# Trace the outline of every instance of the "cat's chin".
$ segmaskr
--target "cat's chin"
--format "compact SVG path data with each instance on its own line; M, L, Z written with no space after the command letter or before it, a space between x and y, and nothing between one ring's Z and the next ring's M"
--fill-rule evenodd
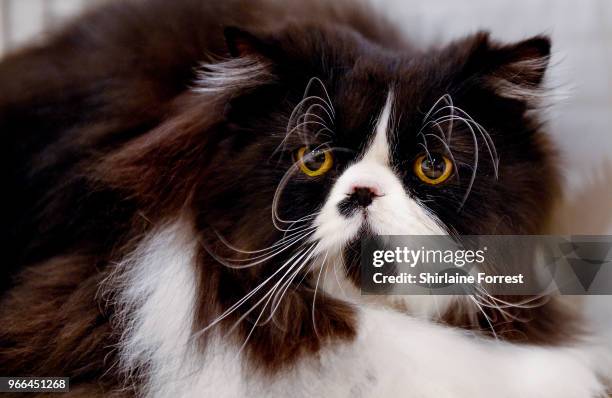
M361 259L362 243L366 240L375 236L376 236L371 227L367 222L362 222L362 223L359 229L354 235L341 249L341 257L347 274L357 276L359 273ZM354 279L353 282L357 284L358 282L358 278L349 278Z

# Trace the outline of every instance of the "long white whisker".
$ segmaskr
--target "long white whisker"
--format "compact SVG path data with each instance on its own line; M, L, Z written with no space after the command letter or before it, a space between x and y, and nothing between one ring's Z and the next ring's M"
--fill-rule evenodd
M285 220L280 217L278 213L278 208L280 201L280 197L283 190L287 184L293 172L297 171L299 167L297 163L294 163L287 171L279 183L274 195L272 203L272 220L274 225L277 230L285 232L294 230L299 228L284 228L279 224L290 224L294 223L300 220Z
M313 77L313 79L312 77L307 85L305 92L309 92L311 85L315 82L319 83L319 84L323 90L326 97L326 100L322 98L320 99L323 100L329 107L330 110L335 118L335 114L333 105L331 99L327 90L322 80L317 77Z
M425 116L423 120L423 123L427 122L432 113L442 101L446 99L447 97L450 98L450 96L449 94L445 94L437 100L432 106Z
M346 293L343 288L339 278L338 272L337 270L339 262L337 258L335 262L334 260L334 268L333 266L336 281L340 290L341 290L342 296L346 298L347 297ZM342 256L341 258L341 264L340 262L341 266L343 263Z
M485 318L488 324L495 339L495 340L499 340L494 327L491 320L484 310L482 308L479 301L472 295L468 295L467 297L471 299L478 308Z
M444 121L455 120L462 120L465 124L471 123L482 136L484 140L488 150L491 156L496 178L498 178L498 171L499 159L496 148L492 139L490 135L483 126L474 120L467 112L462 109L458 107L453 106L452 109L457 111L464 115L463 117L456 115L448 116L444 116L436 120L444 119ZM448 106L440 109L436 113L444 109L449 108Z
M319 129L314 135L315 138L318 138L320 134L321 135L324 137L329 139L330 140L332 139L332 135L323 132L327 132L332 134L334 133L333 130L330 129L326 127L323 128ZM329 143L329 142L330 141L326 142Z
M321 212L316 212L313 214L307 219L301 220L303 219L299 219L295 221L290 224L289 225L283 235L284 236L286 236L288 232L296 230L300 230L300 228L294 228L293 229L294 225L304 222L309 221L314 218ZM317 227L315 226L310 225L312 226L306 227L306 229L315 228ZM288 223L286 222L281 220L277 220L278 222L283 223Z
M235 303L227 309L218 317L205 327L193 335L192 338L196 338L204 333L213 327L233 313L237 309L267 284L271 280L285 268L291 264L295 258L304 253L308 249L302 249L294 253L291 258L286 261L271 275L261 283L242 298Z
M315 104L310 105L306 111L305 115L310 115L315 116L321 121L325 123L329 122L329 123L333 125L334 123L334 119L326 107L318 103L313 103ZM315 109L313 108L319 108L324 112L328 119L328 120L316 114L310 112Z
M302 237L298 239L292 243L282 247L275 252L269 255L263 255L266 256L255 261L245 264L234 264L230 262L226 261L221 257L214 253L205 246L204 246L208 253L212 257L218 262L225 266L229 268L238 269L243 269L252 267L263 263L285 251L297 243L301 240L314 233L314 230L311 230Z
M281 245L272 250L265 252L259 254L255 256L246 258L230 258L218 257L227 262L231 263L234 262L239 263L252 262L256 260L265 259L261 261L263 262L274 257L300 241L311 235L313 231L316 227L313 226L306 229L306 231L299 231L302 233L300 235L289 240L285 242ZM246 268L252 265L250 264L232 264L235 266L231 268Z
M307 257L303 260L301 265L296 269L287 283L285 283L284 287L278 291L274 298L272 308L273 306L273 312L271 310L270 319L276 311L281 302L286 292L293 281L297 276L302 269L306 266L314 254L316 250L316 244L312 246L313 250L309 253Z
M478 165L479 158L479 154L478 141L476 133L470 122L464 118L459 117L455 116L455 120L463 121L464 123L470 131L472 135L474 146L474 163L471 177L465 194L459 207L460 210L465 203L470 193L474 183L476 177ZM433 123L441 123L445 121L444 119L449 117L445 116L433 121ZM432 123L431 121L427 123Z
M424 150L426 154L426 155L431 162L432 158L432 157L426 145L422 143L417 143L417 145L422 147Z
M313 325L313 329L316 335L320 338L316 325L315 316L315 305L318 288L322 272L326 262L328 256L328 252L326 252L326 253L323 260L321 264L314 291L312 305L312 311L311 316Z
M264 312L267 305L273 298L272 304L276 303L277 292L280 292L279 287L284 286L292 281L294 277L299 271L302 266L307 262L314 249L315 245L311 245L297 258L293 261L291 266L287 270L264 296L248 311L235 323L234 327L247 317L248 314L257 308L266 297L268 298L261 312ZM289 274L289 277L286 281L285 279ZM261 316L256 319L260 320ZM255 321L255 325L259 324ZM305 256L307 258L303 260Z
M305 122L301 122L289 130L287 132L285 136L279 145L275 150L274 153L276 153L280 150L281 146L284 152L286 149L287 141L292 134L298 129L303 126L312 124L320 126L324 129L329 129L327 125L323 123L316 121L303 121ZM307 143L306 137L304 136L302 140L303 141Z
M244 342L238 351L237 355L239 355L243 350L255 329L258 325L260 320L263 315L268 304L273 297L274 292L276 291L287 274L293 269L300 259L297 259L294 263L280 279L275 285L273 289L267 293L250 309L237 320L228 333L231 334L236 327L253 311L260 305L262 301L266 300L266 301L260 313L256 319L252 327L246 337ZM314 249L315 245L313 244L307 251L311 249L315 250Z
M285 244L286 242L299 235L307 231L307 227L287 235L283 236L281 239L270 246L262 249L254 250L246 250L238 248L230 243L215 229L214 231L217 237L222 244L231 250L243 254L256 254L260 253L267 252Z
M451 119L447 130L447 135L446 139L448 143L449 147L451 143L451 139L454 126L454 121L455 120ZM451 107L450 110L450 116L453 117L454 115L455 105L454 107L453 101L451 96L447 94L447 99L445 102Z
M443 146L444 146L446 151L449 155L453 164L455 170L457 174L457 177L459 177L459 169L456 162L452 152L450 148L443 139L434 134L430 133L424 134L426 136L432 136L439 140Z

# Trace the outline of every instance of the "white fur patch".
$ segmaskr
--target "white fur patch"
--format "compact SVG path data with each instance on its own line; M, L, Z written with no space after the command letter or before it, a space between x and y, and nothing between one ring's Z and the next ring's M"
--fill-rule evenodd
M194 235L188 223L182 220L161 227L154 231L141 242L134 252L117 265L115 273L106 283L108 288L114 289L118 292L112 297L118 310L112 322L123 331L119 348L119 367L126 377L145 382L142 396L153 397L170 396L175 389L171 384L182 376L185 365L193 354L189 340L192 329L196 293L194 261L196 242Z
M273 77L270 71L269 64L259 59L248 57L240 57L226 60L220 62L203 64L198 75L193 91L200 93L211 93L216 94L228 91L253 87L272 81Z

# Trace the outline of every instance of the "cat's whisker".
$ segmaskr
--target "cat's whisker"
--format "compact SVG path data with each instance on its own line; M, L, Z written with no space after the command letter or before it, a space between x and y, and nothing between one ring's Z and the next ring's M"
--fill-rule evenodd
M305 221L307 221L317 216L320 212L314 212L309 214L299 218L300 219L294 220L283 221L281 222L287 223L291 223L293 224Z
M245 254L256 254L269 251L273 249L283 245L287 240L291 239L296 236L299 235L307 230L307 227L302 230L297 230L289 235L285 235L275 243L268 247L256 250L249 250L241 249L236 247L230 243L215 229L213 229L217 237L222 244L227 248L238 253Z
M318 83L323 90L326 97L326 100L320 97L319 97L322 101L326 103L332 113L332 114L335 118L335 114L333 104L325 85L321 79L317 77L312 77L314 78L311 78L305 90L305 93L308 93L313 83Z
M543 300L548 300L550 296L549 295L550 292L544 292L540 294L531 296L528 298L522 301L514 303L506 301L498 297L492 295L483 287L479 285L479 291L496 304L496 308L514 308L529 309L536 308L542 305L541 302ZM534 302L538 303L532 304Z
M452 104L452 99L449 94L448 97L444 99L446 103L451 105L449 118L448 125L446 129L446 134L439 122L433 121L424 124L418 133L422 133L425 128L431 124L433 124L439 131L441 136L446 143L449 148L451 144L452 133L454 128L454 108Z
M318 338L320 338L316 325L315 312L315 305L317 294L319 284L322 272L325 267L327 258L328 256L328 252L326 251L325 255L321 263L320 269L318 274L313 295L312 306L311 316L313 325L313 329Z
M264 325L268 322L270 318L264 322L260 324L260 320L274 295L274 293L282 283L284 278L290 273L297 263L297 260L279 280L273 287L273 288L269 291L247 311L236 321L228 331L226 335L231 335L238 326L247 318L249 314L257 309L265 299L265 302L259 314L253 323L253 324L243 343L237 353L239 356L246 345L256 327Z
M338 268L338 264L343 265L343 261L344 261L341 257L339 262L337 258L334 262L333 271L334 269L335 278L338 286L343 296L343 297L347 298L348 297L340 281L337 268ZM339 255L342 256L342 254Z
M426 145L427 144L421 143L417 143L417 146L421 146L424 150L426 154L426 155L431 162L432 158L431 154L428 149Z
M298 236L294 237L273 249L259 254L253 257L243 258L230 258L218 257L231 264L233 262L241 263L245 262L249 262L264 258L267 260L272 258L284 251L289 247L294 245L308 236L313 232L314 227L311 227L306 230L301 232ZM234 264L234 268L247 268L251 266L257 264L241 264L243 265ZM261 261L265 263L265 260Z
M204 245L204 248L213 259L223 265L229 268L236 269L241 269L250 268L263 263L275 257L281 253L284 252L297 243L302 240L314 233L314 229L310 231L305 233L305 235L301 237L292 243L282 247L271 255L265 255L266 257L257 260L246 264L234 264L230 262L226 261Z
M496 148L492 139L490 135L482 125L477 122L465 111L459 107L453 106L452 108L453 112L456 110L464 116L455 115L449 116L443 116L435 120L439 122L458 120L462 121L467 124L471 123L482 136L484 140L488 150L491 156L496 178L498 178L498 171L499 159ZM447 106L439 110L438 112L446 108L451 108Z
M479 151L478 138L474 129L469 121L463 118L456 116L452 118L456 120L462 121L471 133L474 145L474 162L472 171L472 175L469 182L466 192L459 207L459 211L462 208L470 194L477 174L479 158ZM445 116L427 123L443 123L448 116Z
M286 140L289 136L300 128L307 125L316 125L320 126L324 128L328 128L326 124L318 121L312 120L307 120L301 122L295 126L289 131L288 131L286 136L283 142L286 142Z
M312 149L312 152L317 152L319 150L328 146L333 142L329 141L328 142L324 142L320 144L316 147Z
M488 324L493 336L495 340L499 340L494 327L492 321L486 312L485 312L477 298L472 295L468 295L467 297L472 300L479 310L483 315Z
M434 134L430 133L424 135L427 136L432 136L440 141L440 143L444 146L446 151L451 159L453 166L458 178L459 178L459 169L457 166L457 162L456 162L453 154L451 149L447 143L441 138Z
M301 265L295 269L294 273L291 276L276 293L271 307L270 316L267 321L272 318L281 303L283 298L291 285L295 279L304 268L308 265L316 250L316 244L313 244L313 249L305 259L303 260ZM299 286L304 279L309 273L305 273L301 281L294 286Z
M427 157L429 161L432 161L433 159L429 150L428 149L428 143L427 139L423 133L421 132L419 132L417 136L421 136L423 143L420 143L420 147L421 145L424 149L426 153Z
M315 139L319 137L320 135L328 139L328 143L331 142L332 138L332 135L328 134L329 133L333 134L334 133L333 130L330 129L326 127L324 127L316 132L314 135Z
M197 338L225 319L240 307L246 302L267 284L286 267L290 266L290 263L299 261L299 257L296 261L297 257L302 255L309 250L305 248L297 251L273 273L257 286L222 313L222 314L209 323L206 327L193 334L192 338Z
M290 128L292 124L296 123L300 116L297 116L301 113L303 113L303 108L311 101L318 105L323 109L332 122L334 117L333 109L326 103L324 99L318 96L309 95L308 96L306 92L305 95L301 101L295 106L289 118L288 129Z
M282 219L278 213L278 208L282 192L289 181L289 180L292 175L299 167L297 163L294 163L287 171L279 183L275 192L272 202L271 211L273 224L277 230L285 233L300 228L292 228L293 225L302 221L302 219L296 220L286 220ZM313 213L309 215L302 218L306 220L313 216L315 216L319 213ZM284 228L281 224L289 224L289 228Z
M424 117L423 119L423 123L427 122L429 118L436 109L439 104L443 101L451 98L449 94L445 94L439 98L431 107ZM452 98L450 101L452 102Z
M334 123L334 119L333 117L327 108L319 103L315 103L310 105L304 114L305 115L310 115L315 116L321 121L325 123L330 123L332 126ZM327 121L326 119L314 113L312 113L316 107L320 109L324 112L327 117Z
M299 123L293 127L288 129L283 139L273 153L278 153L282 148L282 151L286 151L287 142L290 136L295 133L299 129L307 125L316 125L320 126L325 129L328 129L328 126L324 123L312 120L310 121L304 121ZM302 142L308 143L307 137L302 136Z
M503 300L500 298L492 295L481 285L476 285L477 295L485 302L480 304L486 307L497 310L505 319L519 322L523 322L527 321L505 310L508 309L530 309L537 308L543 305L542 300L547 301L549 298L552 291L548 291L537 295L532 296L520 302L513 303Z
M472 135L474 146L474 164L472 170L472 175L469 182L466 192L459 206L459 210L463 208L463 206L467 200L474 184L477 173L479 161L479 153L478 140L476 135L472 127L468 123L467 125Z
M242 345L238 351L237 356L241 353L246 346L251 336L258 324L275 292L281 284L283 280L295 266L300 261L302 257L300 257L281 278L276 284L273 289L268 292L250 309L237 320L227 334L231 334L236 327L253 311L265 300L266 300L260 313L253 324ZM305 252L311 252L308 256L297 269L291 277L294 278L300 270L312 255L315 250L316 244L312 244ZM273 318L274 312L269 316ZM288 283L290 284L293 279L292 278Z
M299 103L295 106L290 115L289 119L288 128L294 122L302 110L303 107L310 101L320 101L327 106L323 107L329 111L330 111L331 115L334 115L333 111L329 104L326 103L324 99L318 96L308 95L306 92L305 95Z
M294 163L285 173L278 185L276 189L273 197L271 210L272 214L272 219L274 227L278 230L284 232L291 228L284 229L281 225L282 223L289 224L292 223L284 220L279 216L278 212L278 208L280 201L280 197L284 189L293 173L293 172L297 171L299 167L297 163Z
M451 145L451 139L454 126L454 119L450 119L449 125L447 129L446 139L449 146ZM450 117L454 116L455 107L453 101L452 97L448 94L447 93L445 102L450 106Z
M294 228L293 229L294 225L310 221L317 217L320 212L314 212L305 218L299 219L293 222L288 226L287 231L283 232L283 237L286 236L289 231L298 230L299 232L300 228ZM305 228L309 229L312 228L316 228L316 226L310 225L312 226L304 227ZM281 222L283 221L278 221Z
M311 111L318 107L323 110L326 115L329 119L330 124L334 125L335 113L330 96L322 81L316 77L312 77L309 81L305 89L303 98L294 108L288 120L285 136L275 153L282 147L283 151L285 151L288 137L298 128L304 126L299 122L309 114L317 117L324 126L324 127L328 128L325 121L322 117L312 114ZM309 95L311 89L314 83L318 83L324 91L326 98L314 95ZM321 101L310 105L309 106L305 113L301 114L303 109L309 101ZM332 133L334 132L330 129L329 129Z
M268 323L272 318L282 299L282 295L279 300L279 293L283 292L284 286L289 286L301 269L308 261L312 252L307 251L295 261L264 296L260 301L255 304L251 310L244 315L246 315L257 308L265 298L266 301L261 310L260 314L254 323L253 327L264 325ZM271 301L270 310L270 314L268 318L262 322L259 322L265 310ZM238 323L246 317L238 320ZM303 259L305 255L307 257ZM309 250L314 248L311 247Z
M518 319L501 307L490 300L491 296L485 293L484 296L482 290L478 289L478 290L473 297L477 298L482 308L483 307L493 309L498 311L498 313L506 319L517 320Z
M479 142L476 132L483 138L486 148L489 153L494 170L495 178L499 178L499 157L495 145L491 136L482 125L475 121L466 111L459 107L454 105L452 97L447 93L437 100L424 117L423 125L416 136L423 136L424 144L420 144L425 150L428 157L430 156L427 143L425 137L432 135L441 141L448 153L452 155L451 146L450 142L455 121L461 121L470 131L474 144L474 164L472 168L472 174L465 194L459 207L461 209L469 196L473 186L477 172L479 157L478 150ZM423 134L424 130L433 125L442 133L444 131L441 125L443 123L448 123L445 137L446 143L434 134ZM434 120L430 120L432 116L435 116L447 110L450 114L439 117ZM456 161L453 156L454 167L458 170ZM446 106L438 107L442 102L446 102Z

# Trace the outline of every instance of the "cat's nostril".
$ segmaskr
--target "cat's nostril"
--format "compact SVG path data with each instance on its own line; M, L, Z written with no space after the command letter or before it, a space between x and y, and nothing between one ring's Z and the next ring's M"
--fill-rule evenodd
M376 195L374 191L370 188L364 187L358 187L353 190L350 196L350 200L356 204L362 207L366 207L370 205Z

